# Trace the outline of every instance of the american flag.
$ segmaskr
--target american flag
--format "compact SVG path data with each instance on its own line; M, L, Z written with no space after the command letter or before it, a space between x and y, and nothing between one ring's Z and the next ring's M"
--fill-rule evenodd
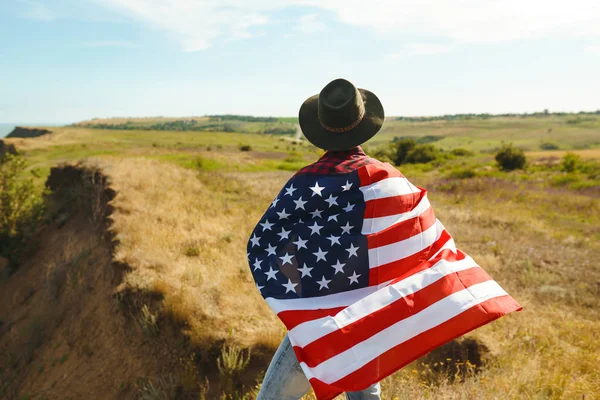
M388 164L373 163L342 174L302 174L294 176L283 188L254 229L248 244L248 259L258 290L285 325L296 355L319 400L332 399L340 393L365 389L437 347L503 315L522 308L472 258L456 248L453 239L435 215L424 189L414 186L395 168Z

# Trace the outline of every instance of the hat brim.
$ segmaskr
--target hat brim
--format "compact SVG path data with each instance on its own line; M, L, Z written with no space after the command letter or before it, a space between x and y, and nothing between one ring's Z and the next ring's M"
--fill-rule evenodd
M306 139L316 146L326 150L341 151L350 149L363 143L370 139L379 131L383 124L384 120L384 110L382 104L374 93L364 89L358 89L362 97L365 108L365 115L359 124L354 128L346 132L331 132L322 127L318 117L318 95L311 96L302 105L299 112L299 125Z

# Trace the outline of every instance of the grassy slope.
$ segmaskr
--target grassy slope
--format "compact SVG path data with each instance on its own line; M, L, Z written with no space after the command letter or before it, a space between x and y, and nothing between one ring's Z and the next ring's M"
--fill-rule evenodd
M551 142L557 144L562 149L579 149L587 147L600 147L600 117L585 117L591 119L576 124L568 123L575 117L571 116L560 117L556 116L548 117L504 118L493 118L485 120L453 121L413 122L387 120L382 130L371 142L376 144L391 140L396 136L413 136L418 137L427 135L444 136L435 144L445 149L462 147L477 151L484 151L499 147L503 141L512 143L530 151L539 150L539 145L544 142Z
M165 293L164 314L189 321L189 335L199 343L214 340L235 340L239 346L275 346L283 331L253 288L245 256L246 240L253 226L291 173L280 169L293 169L318 157L313 148L296 146L292 156L292 146L275 138L262 135L163 132L107 131L65 127L52 137L19 142L41 173L56 161L98 155L120 194L115 201L115 229L121 243L116 257L134 267L127 284ZM600 203L597 197L564 189L552 189L535 179L548 179L542 172L523 181L521 173L496 173L492 176L463 180L448 180L441 171L412 166L402 170L417 185L428 188L438 216L455 236L458 246L472 255L494 278L526 308L523 312L503 318L468 335L483 342L491 351L488 364L481 374L467 376L462 383L452 383L440 369L439 362L410 365L383 382L387 398L556 398L593 398L600 390L600 344L595 333L600 331L600 269L595 261L600 257ZM447 135L439 144L465 141L463 146L478 150L498 143L504 137L513 137L516 144L539 143L539 137L525 135L536 125L522 126L519 121L488 120L453 124L441 123L393 123L376 139L380 141L398 135ZM595 142L599 131L582 125L570 127L565 124L551 133L570 133L552 140L566 148ZM239 152L239 143L251 143L256 152ZM535 129L547 131L546 119Z

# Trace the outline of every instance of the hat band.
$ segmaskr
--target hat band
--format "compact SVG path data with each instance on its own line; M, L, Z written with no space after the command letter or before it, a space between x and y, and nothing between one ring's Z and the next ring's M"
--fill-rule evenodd
M323 123L319 117L318 117L320 125L326 130L330 132L334 132L338 133L347 132L357 127L363 119L365 114L365 107L360 107L360 110L359 115L356 121L349 125L345 127L339 128L331 127Z

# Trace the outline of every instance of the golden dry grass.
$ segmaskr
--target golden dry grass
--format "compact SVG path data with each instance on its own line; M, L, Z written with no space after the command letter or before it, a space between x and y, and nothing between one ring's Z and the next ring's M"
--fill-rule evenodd
M216 340L225 339L245 346L264 344L274 348L283 335L283 328L257 291L248 268L245 255L247 237L260 213L260 204L269 204L268 194L279 184L278 180L262 180L266 186L248 185L237 178L207 173L199 177L192 171L166 164L144 159L126 159L103 163L105 171L111 176L113 186L119 193L112 203L115 208L112 227L119 243L115 256L116 260L130 265L134 270L126 277L125 284L135 288L163 293L165 309L175 320L188 322L191 339L200 343L205 339Z

